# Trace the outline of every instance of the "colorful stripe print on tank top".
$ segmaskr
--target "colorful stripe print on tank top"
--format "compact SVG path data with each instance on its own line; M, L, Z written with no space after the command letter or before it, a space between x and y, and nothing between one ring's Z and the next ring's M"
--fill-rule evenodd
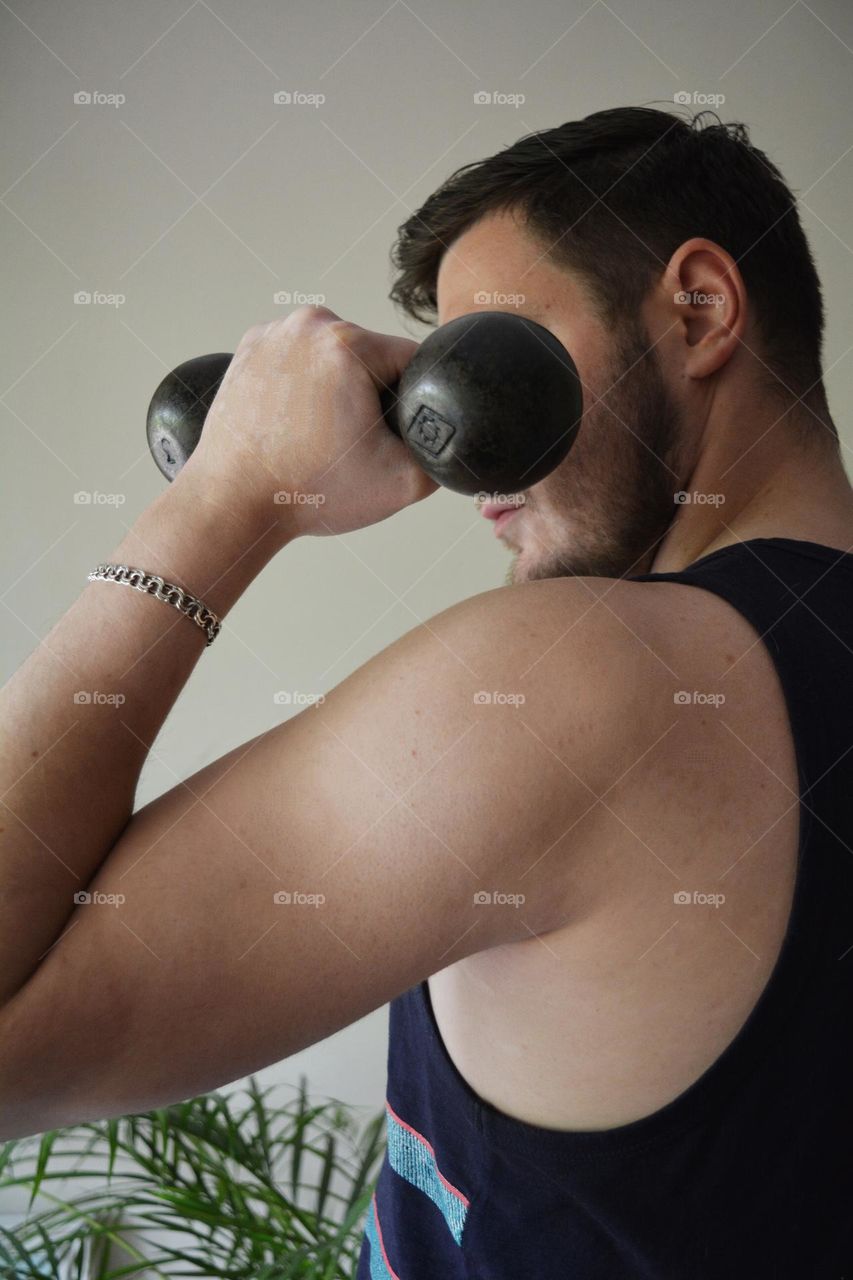
M425 1137L402 1119L386 1101L387 1156L389 1164L396 1174L429 1197L441 1213L456 1244L461 1246L462 1237L469 1205L469 1199L444 1176L438 1166L433 1147ZM370 1242L370 1280L400 1280L388 1259L381 1228L375 1193L372 1199L365 1231Z
M389 1262L379 1221L375 1192L370 1205L365 1231L370 1247L369 1256L370 1280L400 1280L399 1276Z

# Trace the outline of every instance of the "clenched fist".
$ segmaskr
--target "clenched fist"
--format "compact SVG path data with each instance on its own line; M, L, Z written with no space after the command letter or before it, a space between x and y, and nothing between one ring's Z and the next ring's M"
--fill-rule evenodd
M344 533L378 522L434 492L438 485L417 466L408 450L383 421L378 392L396 381L418 347L414 341L365 330L323 307L304 305L283 319L250 328L242 338L206 418L201 440L186 466L227 491L229 503L266 522L279 521L287 537Z

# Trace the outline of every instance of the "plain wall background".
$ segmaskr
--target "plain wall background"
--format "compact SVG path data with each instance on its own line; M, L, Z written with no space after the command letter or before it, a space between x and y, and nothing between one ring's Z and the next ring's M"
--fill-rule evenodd
M828 320L825 356L830 403L847 449L852 439L845 409L853 388L850 196L853 171L853 10L845 0L743 0L707 5L676 0L594 0L588 3L425 0L314 0L298 4L258 0L5 0L0 4L3 279L1 406L4 470L0 582L4 678L14 670L81 590L88 570L106 555L164 483L147 452L143 423L150 394L168 369L195 354L234 349L245 328L287 310L273 301L276 291L325 295L326 306L370 328L423 335L401 324L387 299L390 245L396 228L451 170L538 130L611 106L672 104L674 93L725 94L721 117L744 120L801 198L801 213L824 283ZM289 713L272 700L276 690L323 692L411 626L466 596L501 584L508 560L467 498L443 492L387 522L342 538L301 540L277 558L236 606L167 722L142 776L141 804ZM380 1010L328 1040L260 1074L263 1082L308 1076L310 1090L379 1109L384 1092L386 1013ZM322 105L274 103L276 91L326 95ZM122 305L74 303L78 291L125 295ZM522 106L474 103L482 92L525 95ZM74 502L79 491L123 495L122 505ZM79 92L126 95L124 104L74 103Z

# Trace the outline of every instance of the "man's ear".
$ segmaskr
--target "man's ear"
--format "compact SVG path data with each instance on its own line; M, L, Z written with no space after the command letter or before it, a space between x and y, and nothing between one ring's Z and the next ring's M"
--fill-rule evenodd
M747 320L747 292L740 272L732 256L713 241L697 237L683 243L672 255L663 278L666 289L672 284L671 302L667 300L673 323L681 326L686 352L684 371L688 377L701 378L718 371L736 353L743 339Z

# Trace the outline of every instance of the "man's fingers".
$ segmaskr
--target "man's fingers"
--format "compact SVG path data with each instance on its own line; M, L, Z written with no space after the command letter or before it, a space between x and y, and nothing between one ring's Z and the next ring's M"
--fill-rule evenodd
M396 382L420 345L411 339L376 333L346 321L336 321L329 325L337 340L349 350L365 367L378 388L390 387Z

